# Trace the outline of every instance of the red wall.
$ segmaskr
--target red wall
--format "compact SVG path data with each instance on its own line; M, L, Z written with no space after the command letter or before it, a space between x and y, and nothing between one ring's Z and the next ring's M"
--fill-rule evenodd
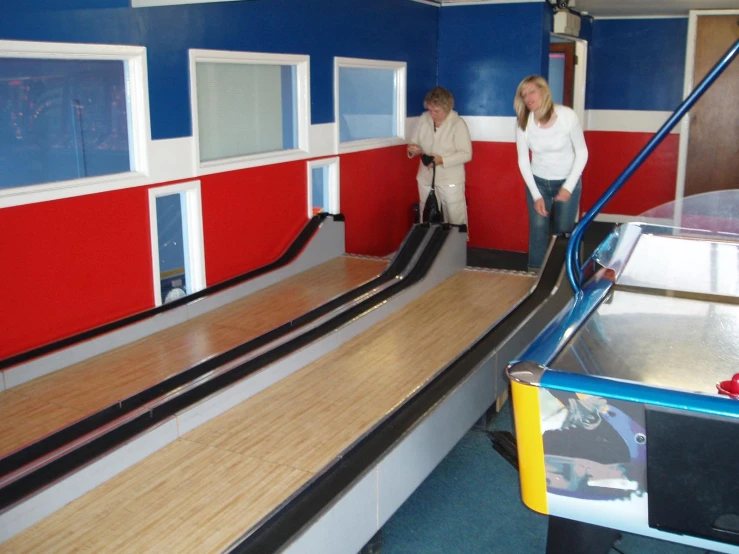
M0 218L0 257L3 267L3 293L0 297L0 313L5 324L0 335L0 357L5 357L150 307L153 303L151 253L148 213L148 196L145 187L3 209Z
M661 204L674 200L677 174L679 135L672 134L667 137L606 206L603 213L609 214L638 215ZM583 212L589 210L605 191L616 179L652 137L651 133L589 131L585 133L589 151L589 159L583 175L583 192L581 200L581 208Z
M418 166L418 159L408 159L405 145L342 155L340 161L341 185L340 196L341 210L346 218L346 252L370 255L385 255L395 251L405 237L413 222L412 205L418 202L418 190L415 177Z
M473 158L466 166L466 191L468 206L469 234L469 246L483 248L521 252L528 251L528 220L525 191L525 185L518 169L516 147L515 143L481 142L473 142Z
M517 165L516 145L512 143L473 142L473 159L466 166L466 185L470 238L469 246L474 247L519 252L528 251L528 219L524 183ZM679 135L669 135L606 207L604 214L638 215L656 206L674 200L679 140ZM590 209L605 191L652 137L652 133L608 132L585 132L589 153L589 159L583 175L582 213Z
M307 222L307 171L305 160L224 173L201 177L201 188L207 285L211 285L254 269L273 261L285 251Z
M147 186L4 209L0 221L0 258L3 262L5 294L0 295L0 312L6 324L0 336L0 358L4 358L153 307L149 204ZM201 186L207 282L212 284L271 262L283 252L307 222L306 166L304 161L202 177Z

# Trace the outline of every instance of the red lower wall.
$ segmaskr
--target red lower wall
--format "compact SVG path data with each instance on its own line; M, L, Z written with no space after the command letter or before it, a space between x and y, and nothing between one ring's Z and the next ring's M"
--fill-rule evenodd
M307 177L306 162L301 161L217 174L201 177L201 186L206 273L207 284L211 285L254 269L273 261L285 251L307 222Z
M412 205L418 202L418 191L415 177L418 166L418 159L408 159L405 145L342 155L340 162L340 194L341 210L346 218L346 252L369 255L385 255L396 251L413 223Z
M3 293L0 297L0 313L5 324L0 335L0 359L5 358L153 307L148 187L140 187L3 209L0 221L0 258L3 262ZM201 186L207 282L212 284L271 262L283 252L307 222L307 202L305 161L202 177Z
M528 221L524 183L518 170L516 148L514 143L480 142L473 142L473 159L466 165L466 191L468 206L469 234L469 246L482 248L521 252L528 251Z
M466 166L466 185L471 247L520 252L528 251L528 219L524 183L518 168L515 143L473 142L473 158ZM606 207L603 214L638 215L661 204L675 200L679 136L670 134L636 172L623 188ZM589 210L652 137L651 133L607 132L585 132L589 153L589 159L583 175L582 213Z
M3 292L0 296L0 311L4 324L0 339L0 359L145 309L153 304L151 253L148 212L148 195L145 187L2 209L0 220L0 257L3 267Z
M625 184L604 209L603 214L638 215L650 209L675 199L679 141L679 135L670 134ZM652 137L651 133L589 131L585 133L589 151L589 160L583 175L583 192L581 200L581 208L583 212L588 211L631 162Z

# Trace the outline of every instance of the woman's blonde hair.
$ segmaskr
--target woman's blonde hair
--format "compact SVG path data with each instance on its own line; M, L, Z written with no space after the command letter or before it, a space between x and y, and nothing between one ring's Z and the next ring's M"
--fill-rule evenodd
M438 86L431 89L426 95L424 99L424 106L433 105L441 108L448 113L454 108L454 99L452 94L446 89Z
M552 100L550 89L546 79L538 75L530 75L522 80L518 86L514 100L514 107L517 117L518 125L522 130L526 130L530 112L523 99L523 90L526 85L532 83L538 87L542 94L542 110L544 115L539 119L543 123L548 122L554 113L554 104Z

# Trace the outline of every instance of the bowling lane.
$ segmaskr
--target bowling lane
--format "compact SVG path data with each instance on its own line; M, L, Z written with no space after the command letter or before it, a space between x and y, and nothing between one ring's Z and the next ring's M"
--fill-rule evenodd
M359 286L380 274L388 264L385 260L341 256L204 315L98 356L0 393L0 458L69 424L143 390L208 358L237 346L301 315L337 296Z
M332 352L193 431L0 546L0 552L48 551L53 552L166 552L220 552L318 474L330 467L342 454L415 393L522 299L534 283L529 276L464 270Z

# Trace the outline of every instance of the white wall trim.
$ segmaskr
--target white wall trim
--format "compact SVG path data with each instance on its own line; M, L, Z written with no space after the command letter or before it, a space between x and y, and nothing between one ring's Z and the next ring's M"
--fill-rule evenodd
M150 149L151 143L147 59L145 47L137 46L74 43L62 43L0 40L0 57L37 59L78 60L119 60L125 62L127 87L130 92L128 100L130 108L129 119L131 144L132 171L119 174L16 187L0 190L0 208L20 205L122 188L146 181L149 176Z
M647 19L685 19L689 17L686 15L646 15L624 16L590 16L597 20L624 20Z
M163 302L161 295L161 278L159 266L158 228L157 221L156 198L173 194L184 193L186 206L185 213L182 213L183 222L186 222L187 236L183 237L188 248L186 255L190 263L186 270L190 284L188 294L204 289L206 282L202 217L201 182L197 180L165 186L150 188L148 192L149 198L149 210L153 283L155 306L160 306Z
M586 110L585 130L594 131L656 133L673 113L669 111L649 111L627 110ZM670 133L678 133L681 131L676 127Z
M310 125L310 158L337 155L335 140L335 122L330 123Z
M347 153L399 145L406 143L406 139L407 71L407 63L403 61L398 61L356 58L334 57L334 120L335 124L334 133L335 152L340 153ZM395 125L396 136L352 141L342 143L340 139L339 86L339 71L341 67L383 69L394 70L396 74L396 82L395 99L397 110Z
M313 215L312 186L312 170L321 167L328 167L328 199L326 208L329 213L336 214L340 213L340 157L333 157L309 161L307 164L307 177L308 217L312 219Z
M573 99L573 108L577 115L582 125L585 120L585 106L587 78L588 48L588 42L583 39L575 38L575 53L577 60L574 70Z
M665 218L645 217L637 215L624 215L604 213L600 213L595 217L595 221L621 224L622 223L630 223L637 222L661 225L666 225L670 226L674 225L674 220L671 218Z
M585 131L629 132L634 133L656 133L673 112L622 110L586 110L583 125ZM515 116L477 116L461 115L469 128L472 140L478 142L494 142L515 143L515 136L516 120ZM412 131L418 123L419 117L408 118L408 136L412 136ZM671 133L679 133L678 129L673 129Z
M467 123L473 141L490 142L498 142L515 143L516 116L463 116L464 121Z
M193 136L193 158L196 163L196 175L204 175L304 159L308 158L310 134L309 130L311 117L310 106L310 79L309 56L298 54L274 54L270 53L214 50L189 49L190 98ZM197 81L196 62L230 63L234 64L295 65L297 72L297 105L298 149L261 153L205 162L200 162L200 154L197 97Z

